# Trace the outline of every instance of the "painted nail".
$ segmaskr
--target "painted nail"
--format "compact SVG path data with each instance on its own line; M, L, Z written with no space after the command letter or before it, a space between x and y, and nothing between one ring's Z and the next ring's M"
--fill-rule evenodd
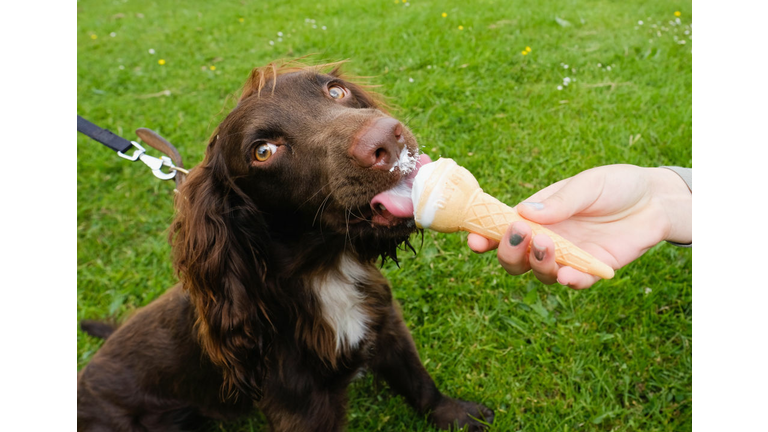
M516 232L514 232L509 236L509 241L510 245L515 246L517 246L524 240L525 236L520 234Z
M541 203L535 202L525 202L521 203L523 204L534 210L542 210L544 207L545 206Z
M546 248L542 248L540 247L534 242L532 246L534 257L539 261L543 261L546 255Z

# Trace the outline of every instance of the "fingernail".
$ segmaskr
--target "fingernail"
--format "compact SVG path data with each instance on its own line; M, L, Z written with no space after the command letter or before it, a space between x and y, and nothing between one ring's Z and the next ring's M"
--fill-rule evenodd
M514 232L510 235L509 240L509 242L511 246L517 246L524 240L525 236L519 233L515 232Z
M523 204L534 210L542 210L544 207L545 206L541 203L535 202L525 202L521 203Z
M537 245L534 240L532 247L534 255L535 258L539 261L543 261L546 255L546 248L543 248Z

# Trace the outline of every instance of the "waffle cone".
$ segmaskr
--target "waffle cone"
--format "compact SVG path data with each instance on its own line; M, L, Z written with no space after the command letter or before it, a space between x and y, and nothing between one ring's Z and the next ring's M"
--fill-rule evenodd
M467 170L451 161L438 166L426 181L424 189L419 198L419 202L415 204L417 225L437 231L447 233L461 230L478 234L484 237L500 241L511 223L519 221L527 223L535 234L545 234L551 238L555 245L555 262L606 279L614 277L613 269L559 235L536 223L523 218L511 207L501 202L494 197L482 191L473 175ZM427 227L422 226L422 214L430 208L434 211L434 216Z

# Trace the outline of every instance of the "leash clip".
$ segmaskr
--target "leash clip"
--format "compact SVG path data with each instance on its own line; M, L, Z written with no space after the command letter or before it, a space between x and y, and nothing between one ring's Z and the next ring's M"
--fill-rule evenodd
M161 156L161 158L157 158L146 154L146 150L141 145L134 141L130 142L136 149L132 155L128 155L118 151L117 154L123 158L132 161L140 160L144 163L151 169L154 176L162 180L168 180L175 177L177 170L172 160L166 156ZM161 170L163 166L169 167L170 172L166 173Z

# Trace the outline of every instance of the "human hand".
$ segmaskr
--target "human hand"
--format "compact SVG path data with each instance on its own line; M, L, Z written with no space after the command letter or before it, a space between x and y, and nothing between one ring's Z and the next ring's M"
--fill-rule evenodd
M617 270L636 259L651 247L664 240L690 244L692 237L692 196L685 182L673 171L663 168L643 168L631 165L609 165L591 169L542 189L515 208L521 216L545 226ZM589 288L600 278L555 263L554 242L546 234L533 237L530 227L524 222L514 222L508 229L500 243L475 234L469 234L468 245L473 251L481 253L498 248L498 259L503 268L510 274L519 275L531 270L540 281L547 284L556 282L577 289Z

